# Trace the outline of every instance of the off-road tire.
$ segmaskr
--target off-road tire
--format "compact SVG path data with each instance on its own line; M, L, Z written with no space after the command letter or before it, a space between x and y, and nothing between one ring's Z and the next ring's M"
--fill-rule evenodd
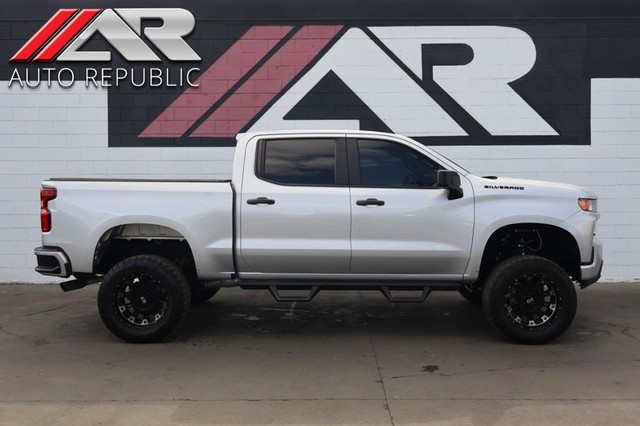
M136 343L147 343L160 341L172 332L186 316L189 310L191 299L191 291L187 277L177 265L164 257L144 254L128 258L115 265L103 278L98 295L98 306L100 315L107 328L115 335L126 341Z
M512 341L524 344L542 344L553 340L563 334L570 326L575 316L577 304L577 299L575 287L570 277L560 266L545 258L529 255L524 255L507 259L498 265L487 278L483 290L483 308L489 320L495 328Z

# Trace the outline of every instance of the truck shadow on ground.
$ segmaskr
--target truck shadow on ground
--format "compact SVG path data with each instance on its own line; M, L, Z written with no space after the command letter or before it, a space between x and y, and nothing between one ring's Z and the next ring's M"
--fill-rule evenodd
M340 293L335 296L323 297L322 293L311 302L276 302L266 293L257 292L252 297L242 303L224 297L216 298L202 305L193 307L188 317L177 331L172 336L171 340L207 339L231 334L272 335L335 335L357 333L392 334L396 336L421 337L447 336L472 339L503 340L487 321L481 307L473 305L457 295L433 295L424 303L389 303L383 296L373 292L367 292L364 297L355 292L350 294Z

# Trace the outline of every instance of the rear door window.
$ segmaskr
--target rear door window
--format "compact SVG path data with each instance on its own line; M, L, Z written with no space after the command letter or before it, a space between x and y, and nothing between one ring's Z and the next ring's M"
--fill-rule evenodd
M298 139L264 140L259 142L258 153L257 176L263 179L274 183L288 185L302 185L319 186L336 185L336 140L331 138L322 139Z

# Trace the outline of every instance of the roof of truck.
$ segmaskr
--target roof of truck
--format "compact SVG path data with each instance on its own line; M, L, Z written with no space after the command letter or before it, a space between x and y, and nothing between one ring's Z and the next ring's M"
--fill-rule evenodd
M249 139L256 136L288 135L297 134L350 134L366 136L366 135L373 136L401 136L391 133L379 132L375 131L359 130L337 129L294 129L290 130L262 131L258 131L242 133L237 134L236 139L239 140L245 138Z

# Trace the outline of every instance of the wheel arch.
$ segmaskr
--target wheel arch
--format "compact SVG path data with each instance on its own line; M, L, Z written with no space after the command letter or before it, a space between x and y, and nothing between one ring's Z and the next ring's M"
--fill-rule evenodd
M92 272L96 274L104 274L112 267L123 259L140 254L153 254L165 257L179 264L184 270L187 275L197 279L197 268L196 263L189 239L184 230L177 224L169 224L165 221L135 220L123 220L110 224L105 231L95 233L100 237L94 238Z
M580 261L580 250L577 240L569 230L555 224L532 222L522 222L504 225L493 231L484 244L478 274L478 281L482 280L501 262L510 257L525 254L533 254L551 260L565 270L572 279L581 280ZM525 239L526 233L533 238L540 237L540 248L527 246L522 247L518 245L519 240Z

